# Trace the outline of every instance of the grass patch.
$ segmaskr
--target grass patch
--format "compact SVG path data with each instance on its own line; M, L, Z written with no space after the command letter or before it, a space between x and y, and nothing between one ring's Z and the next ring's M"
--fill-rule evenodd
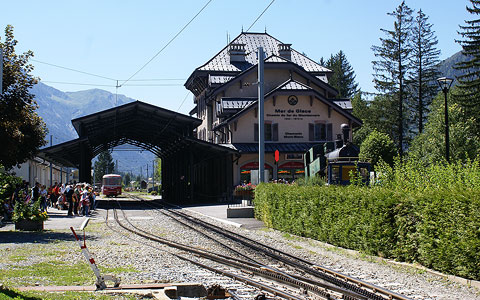
M102 222L90 222L86 228L85 227L85 232L96 233L101 232L105 232L105 224L102 220Z
M18 262L26 260L26 257L22 255L12 255L8 257L8 261L14 262Z
M71 265L67 265L65 262L55 261L48 262L42 262L26 266L11 266L0 271L0 282L2 282L9 286L27 286L36 284L47 285L73 285L94 284L95 277L87 263L79 263Z
M85 300L89 299L102 300L113 299L130 300L137 299L136 295L122 294L108 294L85 292L57 292L53 293L43 292L30 291L26 292L20 292L13 289L2 289L0 292L0 300L39 300L43 299L52 300L74 300Z
M139 270L138 270L131 265L126 265L128 266L110 267L103 267L101 266L99 267L102 274L111 274L130 273L139 272Z

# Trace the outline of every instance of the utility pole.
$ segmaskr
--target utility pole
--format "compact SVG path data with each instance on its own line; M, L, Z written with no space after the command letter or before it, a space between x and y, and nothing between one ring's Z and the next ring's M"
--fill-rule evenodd
M147 191L148 191L149 177L148 164L147 162L146 168L147 166L146 178L147 176L146 180L147 178Z
M265 143L264 138L264 53L262 47L258 47L258 113L259 127L258 125L259 131L259 183L265 182L264 167L264 149Z
M152 163L152 192L155 187L155 160L153 160Z
M51 159L50 161L50 186L54 185L53 184L53 167ZM50 135L50 147L52 147L53 143L53 135Z

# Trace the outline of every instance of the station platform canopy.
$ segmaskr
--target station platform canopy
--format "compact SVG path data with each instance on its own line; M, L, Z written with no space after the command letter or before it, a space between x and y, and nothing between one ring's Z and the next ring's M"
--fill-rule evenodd
M45 159L66 167L74 167L79 169L80 182L91 182L91 160L101 152L126 143L137 146L153 153L162 159L162 163L168 165L167 169L186 174L189 168L194 168L195 164L224 156L238 154L236 150L200 140L194 137L194 129L201 124L201 120L146 103L139 101L130 103L71 120L79 138L39 150L38 156ZM180 168L178 160L188 161L188 164L182 163Z

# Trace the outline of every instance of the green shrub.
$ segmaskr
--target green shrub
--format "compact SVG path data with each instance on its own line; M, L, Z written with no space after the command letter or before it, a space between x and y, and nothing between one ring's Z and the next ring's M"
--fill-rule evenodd
M343 186L308 186L273 184L261 184L256 188L255 207L255 216L264 221L267 226L290 233L313 238L339 246L359 250L365 253L411 262L416 261L430 268L472 279L480 280L480 197L480 166L478 161L445 165L440 164L424 167L415 161L401 162L397 160L393 168L385 164L380 164L377 169L379 176L376 184L369 187L359 185Z

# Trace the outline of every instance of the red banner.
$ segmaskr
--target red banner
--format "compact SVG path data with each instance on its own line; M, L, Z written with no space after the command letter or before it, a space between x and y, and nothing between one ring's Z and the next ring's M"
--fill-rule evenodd
M279 166L279 169L302 169L304 168L304 164L301 162L288 162Z
M258 169L259 167L259 163L257 162L252 162L248 163L242 166L241 169ZM273 168L269 165L265 163L264 166L265 169L271 169Z

